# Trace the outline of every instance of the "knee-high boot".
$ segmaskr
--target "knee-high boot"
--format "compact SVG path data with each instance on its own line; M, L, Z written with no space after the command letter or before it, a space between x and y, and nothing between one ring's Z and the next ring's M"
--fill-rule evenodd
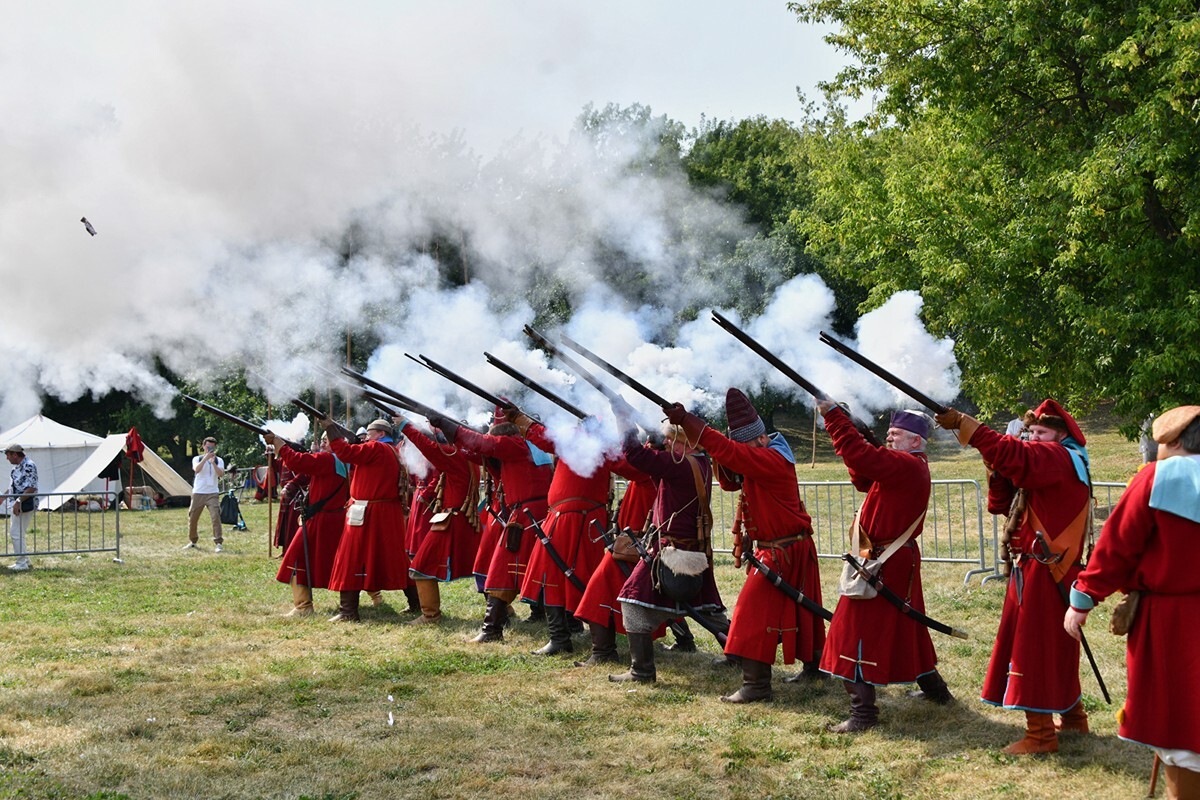
M1065 713L1061 714L1061 723L1056 723L1056 729L1060 732L1069 732L1090 733L1089 729L1088 716L1080 701Z
M489 594L486 598L486 608L480 633L470 641L477 643L498 642L503 641L503 629L509 614L508 601Z
M593 623L589 623L592 646L591 656L587 660L573 662L578 667L592 666L604 663L620 663L616 647L616 629L614 624L606 626Z
M909 696L918 699L924 699L942 705L951 703L953 698L942 676L936 670L917 678L918 691L908 692Z
M676 652L696 652L697 650L695 639L687 623L687 619L680 619L667 624L672 633L675 640L673 644L664 648L669 651Z
M826 680L828 676L820 671L819 666L822 655L822 651L817 651L813 655L811 660L802 662L802 668L796 675L790 676L783 680L787 683L802 683Z
M421 615L407 624L413 625L435 623L441 620L442 615L440 609L440 588L437 580L427 579L418 579L416 588L418 592Z
M1164 765L1167 791L1167 800L1191 800L1195 798L1200 798L1200 773L1177 766Z
M652 635L648 633L631 633L627 634L630 648L631 668L629 672L618 675L609 675L609 680L615 682L656 682L656 674Z
M295 575L293 575L290 584L292 590L293 604L293 608L282 616L289 617L294 617L309 616L313 614L312 594L311 589L307 586L297 582Z
M357 590L350 591L341 591L339 594L339 611L328 621L335 622L359 622L359 596L360 592Z
M574 652L567 620L567 613L564 607L546 606L546 613L547 623L550 635L550 641L545 645L532 653L538 655L550 655Z
M404 588L403 592L408 603L408 607L405 613L417 614L421 613L420 601L417 587L415 585Z
M1052 753L1057 752L1059 748L1053 722L1053 715L1049 713L1033 712L1026 711L1026 733L1022 739L1002 749L1003 753L1009 755L1026 755Z
M850 696L851 706L850 717L841 723L828 727L830 731L836 733L854 733L864 731L877 726L879 710L876 704L876 690L874 685L862 681L854 682L844 681L844 687Z
M771 686L772 668L771 664L746 658L742 658L743 684L737 691L730 695L721 697L721 702L736 703L746 703L771 700L773 695Z

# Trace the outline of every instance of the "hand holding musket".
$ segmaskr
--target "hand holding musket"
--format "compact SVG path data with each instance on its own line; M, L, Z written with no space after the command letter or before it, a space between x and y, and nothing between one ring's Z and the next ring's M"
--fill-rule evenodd
M291 403L315 418L325 431L332 438L340 438L352 442L357 442L357 437L354 432L332 420L329 415L317 408L297 398L291 398Z

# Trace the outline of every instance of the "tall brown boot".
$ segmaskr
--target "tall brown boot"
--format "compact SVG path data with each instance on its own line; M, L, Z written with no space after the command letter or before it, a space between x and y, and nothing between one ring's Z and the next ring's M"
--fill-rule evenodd
M1026 711L1026 733L1022 739L1002 749L1002 753L1009 755L1027 755L1053 753L1058 751L1058 741L1054 727L1052 714Z
M309 587L298 583L294 574L289 584L292 590L293 604L293 608L282 616L289 617L298 617L309 616L313 614L312 592Z
M861 681L854 682L843 681L844 687L850 696L851 706L850 717L841 723L828 727L829 732L840 733L855 733L865 731L878 725L879 708L876 704L876 690L874 685Z
M1200 772L1192 771L1181 767L1164 764L1167 792L1167 800L1197 800L1200 796Z
M567 613L564 607L546 606L545 612L550 636L550 642L531 653L537 655L553 655L561 653L573 653L573 646L567 620Z
M720 698L721 702L736 703L747 703L772 700L773 694L771 686L772 667L769 663L742 658L743 682L742 686L734 693Z
M615 682L656 682L656 668L654 662L654 652L652 635L648 633L628 633L631 661L631 671L618 675L609 675L609 680Z
M339 591L339 609L337 614L330 618L329 622L359 622L359 590Z
M606 626L593 623L589 623L592 646L592 651L590 656L587 660L574 662L575 666L580 667L594 666L599 664L620 662L616 646L616 629L614 624Z
M907 692L908 696L917 699L922 699L942 705L946 705L952 702L953 698L944 680L936 670L917 677L918 690Z
M820 671L819 666L822 655L822 651L818 651L813 654L812 660L802 662L802 668L796 675L790 676L783 680L787 683L802 683L823 681L828 679L828 676Z
M503 629L509 614L509 607L507 601L489 594L486 598L486 608L481 631L477 636L470 640L475 643L498 642L503 641Z
M1055 727L1058 732L1068 732L1089 733L1088 715L1081 701L1066 712L1061 715L1061 722L1056 722Z
M443 617L440 611L440 588L436 580L426 579L419 579L415 581L421 610L421 615L407 624L414 625L436 623Z

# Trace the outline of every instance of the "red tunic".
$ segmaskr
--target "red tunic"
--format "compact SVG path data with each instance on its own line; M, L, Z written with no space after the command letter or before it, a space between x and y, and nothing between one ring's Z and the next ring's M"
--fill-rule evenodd
M611 484L611 474L619 459L606 458L588 478L578 473L561 460L557 464L548 491L548 511L542 526L555 551L585 588L604 555L604 543L592 524L594 520L605 530L608 525L607 505ZM522 599L536 603L540 597L546 606L563 607L572 613L578 608L583 592L564 573L535 534L535 542L521 590ZM555 446L542 424L534 422L527 430L526 438L544 452L556 454Z
M404 589L408 584L408 557L404 547L405 512L399 493L400 466L396 450L392 445L379 441L351 444L339 438L330 441L331 451L342 461L353 466L350 484L350 500L369 500L362 526L344 525L341 542L334 561L328 588L337 591Z
M405 422L399 426L404 435L444 477L441 510L454 510L448 530L433 532L429 530L430 514L411 514L410 524L420 516L423 529L417 549L411 560L410 573L414 578L434 578L445 582L471 576L475 558L479 545L480 533L469 517L461 511L469 495L474 497L478 484L478 467L467 459L457 447L451 447L449 453L410 423ZM434 510L427 507L422 512Z
M300 510L296 505L302 501L297 499L308 486L309 476L296 474L279 456L283 466L281 472L281 485L279 514L276 521L275 545L286 550L293 536L297 533L300 520Z
M484 587L486 591L507 592L520 591L536 536L530 529L526 509L539 521L545 517L547 506L547 494L552 475L550 464L536 465L526 440L520 436L496 436L478 433L462 426L457 432L455 442L478 456L494 458L499 462L501 490L503 494L503 508L498 512L504 520L522 524L523 530L519 547L515 553L506 548L507 537L502 531L498 537L488 566Z
M918 676L934 671L937 661L929 629L903 614L882 595L869 599L840 598L828 632L820 669L843 679L880 685L914 682ZM886 546L901 536L927 509L931 488L930 473L924 453L907 453L868 444L842 409L832 409L824 419L838 455L844 459L855 487L868 493L861 506L859 525L874 547ZM880 576L884 584L920 612L925 612L920 571L920 552L915 542L923 528L923 520L907 543L894 552L885 563Z
M821 604L821 585L816 550L811 537L811 520L800 498L795 466L778 450L733 441L707 426L700 436L700 443L722 466L743 476L742 489L747 513L743 528L755 541L779 539L806 533L802 538L780 549L758 547L754 555L814 601ZM748 576L736 603L725 650L726 654L774 664L778 644L782 643L784 664L791 664L797 659L811 662L824 647L825 629L823 620L800 607L753 568L748 568Z
M277 576L279 582L290 583L294 575L297 584L317 588L328 588L332 566L342 537L345 505L349 495L347 480L337 472L335 458L330 452L303 453L282 444L278 451L279 456L288 469L309 481L307 503L310 507L322 502L321 509L304 522L298 535L293 536L283 556Z
M416 479L406 525L405 547L411 562L429 529L436 499L436 487L441 474L437 466L431 465L423 478Z
M1200 639L1194 634L1196 620L1200 618L1200 574L1194 566L1200 562L1200 523L1148 506L1158 464L1150 463L1135 476L1108 519L1087 568L1080 574L1074 587L1099 601L1118 590L1143 592L1128 638L1127 649L1128 692L1119 728L1120 738L1155 747L1200 752L1200 694L1190 682L1200 671Z
M494 459L485 458L475 453L464 450L465 456L478 465L485 477L483 505L480 515L481 536L473 567L473 572L477 591L484 592L488 569L504 527L501 517L503 508L500 502L499 483L499 462Z
M1062 622L1066 607L1048 567L1036 561L1030 554L1036 552L1033 515L1042 521L1045 536L1052 544L1090 502L1090 488L1080 481L1067 450L1061 443L1024 441L997 433L982 424L969 441L998 475L1016 487L1027 489L1030 512L1010 548L1022 554L1007 587L999 627L981 694L985 703L1029 711L1062 713L1071 709L1081 698L1079 671L1080 645L1064 631ZM1008 494L1003 480L989 482L989 509L1003 505L1001 495ZM1066 580L1068 587L1080 568L1078 561L1068 568Z

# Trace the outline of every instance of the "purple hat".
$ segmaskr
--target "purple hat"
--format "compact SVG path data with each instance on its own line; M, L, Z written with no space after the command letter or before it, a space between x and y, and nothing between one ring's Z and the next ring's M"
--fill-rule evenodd
M898 428L915 434L925 439L929 439L930 425L928 416L919 411L902 410L893 413L888 427Z
M739 442L750 442L765 433L765 424L754 408L747 397L738 388L731 388L727 390L726 401L726 411L730 439Z

